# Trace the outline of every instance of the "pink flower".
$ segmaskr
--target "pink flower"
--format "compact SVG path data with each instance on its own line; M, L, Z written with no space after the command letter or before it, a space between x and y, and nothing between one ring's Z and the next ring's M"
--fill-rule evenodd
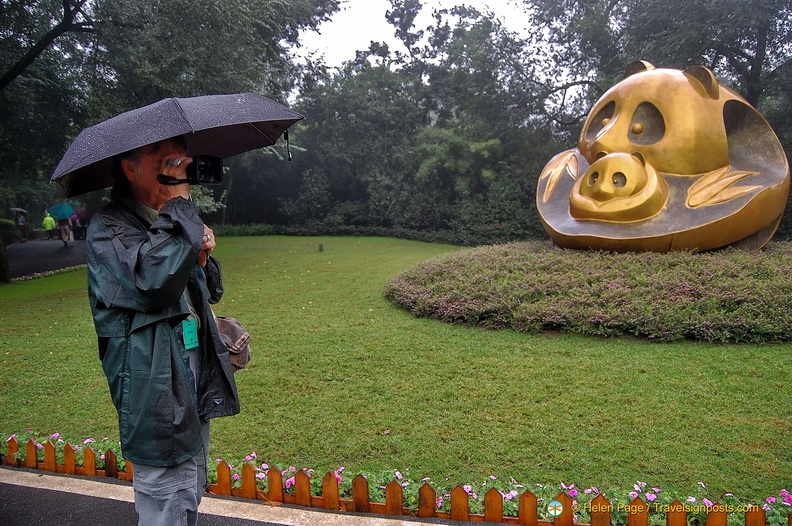
M285 482L285 488L288 489L289 489L295 485L295 477L291 476L293 477L289 477Z
M646 499L651 502L652 501L656 500L657 496L656 494L649 492L648 491L645 495Z
M233 473L232 479L235 481L239 480L241 478L239 474L235 473L234 475Z
M696 502L696 498L692 496L690 496L685 500L690 503L694 503Z
M634 491L628 494L630 498L634 499L638 497L638 493Z
M590 488L584 490L584 494L588 495L592 493L592 489Z
M404 477L403 476L401 472L397 471L395 473L396 478L400 480Z
M701 482L698 482L698 485L701 486L701 487L706 489L706 487L705 483Z
M244 457L246 462L250 462L254 457L250 456L252 455L248 455Z
M518 492L516 490L512 490L504 495L504 498L508 500L512 500L514 498L518 496Z
M779 494L780 496L785 497L789 496L790 494L786 489L782 489Z
M16 437L16 433L12 434L11 434L6 441L8 442L10 441Z
M260 472L256 474L256 478L260 479L264 479L266 478L266 474L262 472Z
M572 497L576 497L578 495L578 491L574 489L573 489L569 491L569 496Z
M472 490L472 486L468 485L464 485L463 488L466 493L470 494Z
M57 439L60 435L57 431L56 433L53 433L50 438L53 439Z
M661 491L661 489L659 488L652 488L653 492L657 494L659 494Z
M784 496L784 504L788 506L792 506L792 495L786 495L788 496Z
M253 452L251 452L250 457L255 459L256 457L257 459L257 455L255 451Z
M777 501L776 498L771 496L772 497L768 497L766 500L767 503L775 503Z
M263 470L267 470L269 469L269 465L267 463L263 463L261 469Z
M83 444L86 445L90 443L94 443L96 439L90 438L83 440Z
M706 498L702 498L702 502L706 505L705 506L709 507L713 506L713 502Z
M442 496L438 496L436 502L436 506L437 508L441 508L442 505L444 500Z
M497 479L495 476L491 475L490 474L489 478L494 481L494 480L498 480Z

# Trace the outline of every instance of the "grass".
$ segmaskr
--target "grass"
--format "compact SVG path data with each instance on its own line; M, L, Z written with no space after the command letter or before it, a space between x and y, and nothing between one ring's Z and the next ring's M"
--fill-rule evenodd
M380 238L222 238L216 253L223 264L226 295L214 311L239 318L252 333L253 362L236 376L243 407L241 416L215 420L211 455L237 462L252 451L269 464L307 466L323 473L346 465L348 473L409 468L413 477L462 483L484 480L487 476L514 477L524 483L576 483L580 486L629 487L638 479L663 488L690 488L705 480L712 492L762 499L792 485L792 405L790 401L791 345L651 343L633 338L604 338L554 333L527 334L488 330L416 318L384 297L387 280L418 262L458 250L454 247ZM87 296L85 270L0 286L0 436L30 428L73 438L117 436L116 419L98 359Z

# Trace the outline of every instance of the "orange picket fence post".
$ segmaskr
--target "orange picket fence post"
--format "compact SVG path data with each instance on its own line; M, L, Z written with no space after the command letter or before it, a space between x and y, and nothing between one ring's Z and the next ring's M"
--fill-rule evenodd
M353 511L360 513L370 513L370 502L368 481L364 476L359 474L352 480L353 506Z
M403 515L403 494L402 487L397 481L391 481L386 487L386 509L385 513L388 515L399 516Z

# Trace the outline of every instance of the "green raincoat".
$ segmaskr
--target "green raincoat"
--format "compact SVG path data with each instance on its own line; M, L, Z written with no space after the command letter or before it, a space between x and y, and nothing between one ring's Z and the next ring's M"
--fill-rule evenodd
M112 400L118 412L122 452L127 461L152 466L175 466L195 455L202 448L201 423L211 418L238 414L239 403L227 349L220 339L209 304L218 302L223 293L219 262L210 256L204 269L196 263L203 236L203 224L192 201L180 197L168 201L156 216L151 209L148 219L143 217L140 205L131 200L114 197L110 204L93 218L88 230L87 254L89 295L103 368L108 380ZM190 370L182 332L182 323L191 313L185 292L188 287L195 316L199 321L199 371L197 380Z

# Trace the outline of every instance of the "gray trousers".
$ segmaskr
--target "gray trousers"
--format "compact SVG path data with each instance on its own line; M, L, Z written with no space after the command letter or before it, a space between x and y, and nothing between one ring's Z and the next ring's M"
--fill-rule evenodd
M139 517L138 526L195 526L198 518L198 507L205 489L207 478L207 459L209 444L209 422L202 425L203 448L199 453L181 464L171 467L159 467L134 464L133 486L135 497L135 508Z

